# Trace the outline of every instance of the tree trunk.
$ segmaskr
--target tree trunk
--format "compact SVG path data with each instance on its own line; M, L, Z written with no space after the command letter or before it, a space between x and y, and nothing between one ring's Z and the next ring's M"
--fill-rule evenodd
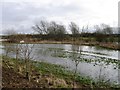
M25 73L26 79L30 81L29 68L29 64L28 60L24 60L26 61L25 65L26 63L26 72Z

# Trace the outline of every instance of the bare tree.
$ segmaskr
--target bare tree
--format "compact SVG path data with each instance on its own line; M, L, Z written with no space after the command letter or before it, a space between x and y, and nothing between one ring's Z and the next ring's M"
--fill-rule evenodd
M103 30L102 28L103 34L113 34L112 28L108 25L104 24L102 24L102 26Z
M16 62L15 63L16 68L14 69L17 71L19 71L18 67L17 69L18 65L18 60L20 53L20 48L18 43L19 43L22 37L20 36L22 35L18 35L18 34L14 29L10 29L6 31L7 37L8 35L9 43L5 43L4 45L5 47L6 56L8 57L9 52L10 53L14 53L15 55ZM14 44L14 42L15 42L15 43Z
M96 29L95 33L98 34L113 34L112 28L108 25L106 24L102 24L98 25L95 25L94 28Z
M80 33L82 34L85 33L89 33L88 28L89 30L89 26L87 25L85 26L83 26Z
M58 26L56 22L53 21L49 23L48 34L56 35L57 33Z
M45 33L47 35L46 38L46 39L49 38L55 40L62 40L64 38L66 31L65 26L61 24L58 24L54 21L49 22L51 23L47 23L47 26L43 27L46 29L41 29L40 32L43 31L45 31L44 35ZM43 34L42 32L41 34Z
M95 25L94 28L95 28L95 32L93 33L100 34L101 32L101 27L99 25Z
M73 60L75 64L74 77L73 84L73 88L75 88L75 82L77 74L78 66L80 62L80 60L83 58L81 57L82 47L81 46L82 36L80 36L80 42L79 46L77 45L75 45L75 39L76 41L75 37L73 37L73 41L72 50L73 51L72 56L72 62ZM73 35L79 34L79 28L75 23L71 23L70 27ZM83 33L83 30L80 32Z
M57 22L51 21L53 22L50 22L48 30L48 34L57 35L62 35L66 33L65 26L60 24L55 23Z
M60 40L58 39L62 40L64 36L65 32L66 34L66 29L64 25L60 24L58 24L54 21L49 22L45 21L39 21L41 22L37 24L32 27L34 31L42 35L42 34L46 34L48 36L45 37L46 39L51 38L49 39Z
M16 30L14 29L6 29L8 30L4 30L6 31L3 33L7 35L7 39L9 40L6 40L10 42L9 43L13 42L17 42L18 38L17 37L18 34Z
M78 66L80 62L81 56L81 47L80 47L77 45L72 45L72 52L73 50L72 56L72 60L75 64L74 76L73 85L73 89L75 86L75 82L77 74Z
M41 20L40 23L38 23L32 27L34 31L40 34L47 34L48 33L47 30L49 23L47 21Z
M75 80L76 80L76 76L77 76L78 65L79 65L80 61L83 58L81 57L82 47L81 47L81 39L80 39L80 45L79 46L78 45L75 45L75 39L73 40L72 51L74 52L72 53L72 61L74 61L75 64L75 70L74 70L74 81L73 81L73 88L75 87ZM75 38L75 37L72 37ZM81 32L82 33L82 32ZM82 38L82 37L81 37Z
M7 57L10 52L11 52L15 53L16 57L15 55L16 61L15 63L16 67L16 68L14 69L19 70L18 66L18 62L17 64L19 58L23 58L21 59L25 60L25 73L26 79L30 80L30 66L29 59L30 61L33 57L32 58L32 53L34 45L30 44L22 44L21 45L20 40L23 40L24 37L24 41L29 41L30 38L26 37L26 35L22 36L24 35L18 35L17 32L15 32L10 30L7 32L6 30L6 32L8 36L8 38L9 36L12 41L15 40L13 41L18 42L14 44L14 43L9 44L5 44L5 48L6 54Z
M70 26L69 24L70 30L73 36L74 35L79 34L79 27L73 22L71 22Z
M25 75L26 79L30 80L30 65L29 60L33 59L32 53L33 51L34 45L32 44L22 44L18 47L20 47L20 55L23 60L25 60Z

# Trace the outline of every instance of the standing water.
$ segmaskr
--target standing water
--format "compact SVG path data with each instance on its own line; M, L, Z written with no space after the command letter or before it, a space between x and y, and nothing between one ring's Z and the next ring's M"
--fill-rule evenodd
M105 80L107 82L111 82L117 84L119 83L120 85L119 76L119 72L120 70L119 65L118 61L119 63L118 53L120 53L120 51L116 50L110 50L103 48L101 48L93 46L83 46L67 44L35 44L33 50L33 55L35 60L39 61L48 62L54 64L61 65L65 67L66 67L66 69L74 71L76 66L75 60L79 61L79 63L77 67L78 68L77 73L80 73L80 75L87 76L97 81L98 80ZM13 57L16 55L13 53L12 53L9 55ZM15 45L13 44L11 47L12 47ZM4 54L4 51L3 52Z

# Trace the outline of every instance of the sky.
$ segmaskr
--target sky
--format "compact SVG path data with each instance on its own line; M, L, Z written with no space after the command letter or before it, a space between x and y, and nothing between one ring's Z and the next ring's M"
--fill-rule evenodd
M31 27L40 21L40 20L55 21L58 23L63 24L68 28L68 25L71 23L69 22L74 22L81 28L88 25L90 29L91 28L95 25L100 25L98 24L104 23L109 25L113 27L117 27L118 25L118 1L120 0L0 0L0 34L4 33L5 31L9 29L13 29L17 31L19 33L34 33Z

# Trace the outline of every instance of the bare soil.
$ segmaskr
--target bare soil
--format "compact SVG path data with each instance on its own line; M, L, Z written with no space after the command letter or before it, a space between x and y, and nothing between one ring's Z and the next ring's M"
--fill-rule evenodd
M4 88L8 87L6 88L36 88L41 87L43 86L33 81L31 81L29 82L24 76L19 74L20 73L16 73L13 69L5 68L7 67L2 67L2 87Z

